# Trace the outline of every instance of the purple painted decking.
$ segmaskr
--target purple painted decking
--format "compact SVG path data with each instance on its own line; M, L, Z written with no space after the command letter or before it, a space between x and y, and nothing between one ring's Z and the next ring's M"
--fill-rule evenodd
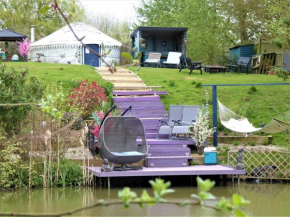
M149 168L143 167L143 170L127 171L123 171L101 172L101 167L89 167L89 171L95 176L100 177L131 177L158 176L175 176L198 175L242 175L246 174L246 170L237 170L233 168L228 166L216 165L204 166L206 165L200 165L198 166L181 167L177 168L176 167L158 168Z
M120 96L125 96L140 95L167 95L168 93L168 91L113 91L113 95Z
M146 136L147 144L150 145L149 153L145 160L145 165L149 167L188 167L188 161L192 159L190 151L187 145L195 145L194 141L190 140L171 140L164 138L155 139L157 138L160 120L166 121L165 115L168 113L165 110L164 106L160 100L160 96L157 95L158 92L150 91L129 91L125 92L119 91L115 91L116 96L113 98L115 104L121 112L125 111L129 106L132 106L132 110L124 115L127 116L135 116L141 119L144 126ZM151 92L151 95L147 95L148 92ZM159 93L166 94L161 92Z

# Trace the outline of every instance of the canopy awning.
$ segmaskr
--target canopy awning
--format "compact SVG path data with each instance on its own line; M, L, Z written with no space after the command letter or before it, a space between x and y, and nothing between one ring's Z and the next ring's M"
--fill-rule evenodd
M0 41L21 41L26 38L27 38L27 36L13 31L6 28L2 30L0 30Z

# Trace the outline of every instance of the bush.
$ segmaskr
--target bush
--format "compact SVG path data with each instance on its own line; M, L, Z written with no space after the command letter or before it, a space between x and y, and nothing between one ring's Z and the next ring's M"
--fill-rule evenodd
M169 87L173 87L176 86L175 81L171 80L169 80L168 85Z
M202 83L201 82L197 82L195 85L196 88L201 88Z
M32 109L32 104L38 103L42 97L44 92L45 87L41 84L39 80L34 77L28 77L28 68L17 71L13 68L7 68L4 64L0 68L0 98L2 104L31 103L31 105L11 106L0 107L0 123L8 137L14 134L20 134L20 129L21 123L25 122L30 110Z
M72 92L69 97L70 105L75 107L82 115L84 119L85 119L89 118L94 110L94 108L101 106L102 101L107 101L107 97L106 97L104 89L95 82L94 81L91 83L87 80L86 80L82 82L79 82L79 87L75 88L73 88Z
M251 94L257 91L257 88L255 86L251 86L249 90L248 91L249 94Z

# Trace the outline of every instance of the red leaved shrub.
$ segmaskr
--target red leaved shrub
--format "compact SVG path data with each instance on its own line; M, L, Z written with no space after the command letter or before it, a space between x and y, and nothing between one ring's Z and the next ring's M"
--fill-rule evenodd
M71 106L73 106L79 110L82 114L83 118L87 118L91 117L93 111L97 108L101 106L102 102L103 101L107 101L107 99L103 88L99 86L96 82L92 81L91 84L88 80L84 80L86 81L78 82L79 84L78 88L74 88L73 87L72 92L69 96L69 101Z

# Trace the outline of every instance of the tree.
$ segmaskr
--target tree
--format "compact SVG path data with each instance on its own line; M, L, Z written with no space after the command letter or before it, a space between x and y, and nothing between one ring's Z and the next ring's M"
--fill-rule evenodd
M59 14L55 13L49 6L52 1L50 0L0 0L0 20L4 21L3 28L7 27L7 28L23 34L30 35L30 31L31 25L36 25L36 39L39 39L55 31L61 27L65 25L65 23ZM71 22L81 21L84 17L84 9L80 5L79 0L64 0L59 2L64 10L66 15Z
M30 52L30 46L31 42L29 41L26 40L28 39L24 39L22 42L18 42L18 47L19 45L18 49L21 56L26 60L27 60L27 58Z
M233 40L237 43L245 44L251 42L256 39L263 35L267 34L267 30L266 26L267 22L270 18L266 12L267 6L266 2L262 0L216 0L217 4L220 15L224 16L226 19L226 25L228 25L230 30L234 36Z
M272 42L280 48L289 49L290 47L290 15L288 11L289 11L290 7L290 2L287 0L281 0L277 1L271 0L263 0L263 4L268 5L266 11L269 17L272 17L272 19L268 21L267 26L268 30L269 28L270 35L273 39Z
M108 14L92 14L86 18L87 22L91 25L95 27L104 33L115 39L119 41L124 45L122 46L131 47L131 41L129 35L131 32L131 25L130 21L124 20L120 20L113 16Z
M195 1L191 0L151 0L147 1L143 0L141 6L137 11L141 25L151 26L184 27L188 27L187 37L190 41L187 45L187 51L189 56L196 60L202 60L208 63L213 63L217 61L216 59L223 54L225 48L232 44L231 39L230 32L225 24L225 18L219 14L216 1L204 0Z

